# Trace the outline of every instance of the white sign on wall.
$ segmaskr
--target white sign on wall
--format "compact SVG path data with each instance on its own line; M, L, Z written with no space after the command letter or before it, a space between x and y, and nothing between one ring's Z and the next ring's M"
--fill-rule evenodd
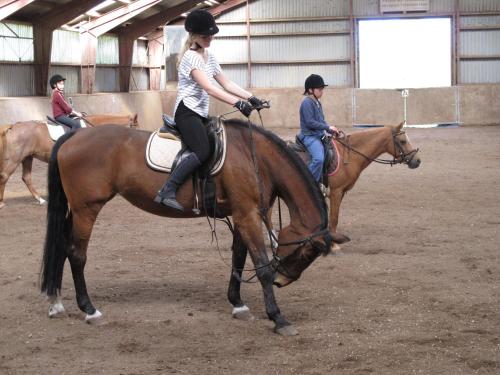
M380 0L380 13L389 12L396 12L417 11L429 11L430 5L430 0Z

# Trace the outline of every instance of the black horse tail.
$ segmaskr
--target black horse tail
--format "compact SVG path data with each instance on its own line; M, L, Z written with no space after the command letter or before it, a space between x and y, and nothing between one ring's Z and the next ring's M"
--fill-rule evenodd
M64 264L67 257L67 248L71 239L72 223L72 217L71 213L68 209L68 202L62 185L57 158L58 152L63 143L75 134L73 131L60 137L53 147L49 162L48 173L48 198L47 221L47 228L40 275L41 283L41 292L54 297L61 289Z

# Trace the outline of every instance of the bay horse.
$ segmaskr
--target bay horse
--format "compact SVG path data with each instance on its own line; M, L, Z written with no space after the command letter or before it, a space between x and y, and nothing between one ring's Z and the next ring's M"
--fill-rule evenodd
M297 155L286 146L285 142L271 132L246 122L232 119L225 122L227 141L226 159L221 171L215 178L217 206L223 216L233 216L232 267L228 289L228 299L233 307L233 317L243 319L252 315L240 296L241 274L248 252L262 287L267 315L274 323L274 332L284 335L293 335L298 332L282 315L276 301L273 286L283 287L299 279L303 271L320 255L326 255L330 250L332 240L341 243L346 241L345 236L329 234L326 204L316 183ZM47 229L41 271L41 291L49 296L49 317L64 313L61 295L62 274L66 257L71 265L78 307L86 314L85 321L92 322L98 320L102 315L93 305L87 292L84 270L87 259L87 249L93 226L98 214L105 204L118 194L140 209L156 215L178 218L200 217L191 211L193 207L193 183L189 180L178 190L177 199L189 211L179 212L152 201L168 175L151 169L145 163L145 148L151 132L108 126L66 134L55 143L49 163ZM281 231L278 238L279 245L269 261L262 225L271 204L277 196L282 197L290 212L290 224Z
M25 184L32 195L40 204L44 204L45 201L36 190L33 185L31 177L33 158L46 162L48 162L54 142L50 137L46 126L44 122L34 121L27 121L25 122L19 122L12 125L0 128L0 209L6 206L3 200L6 183L21 162L22 164L22 179ZM113 115L105 114L103 115L93 115L85 116L84 119L89 127L111 124L133 127L138 127L137 114L125 115Z

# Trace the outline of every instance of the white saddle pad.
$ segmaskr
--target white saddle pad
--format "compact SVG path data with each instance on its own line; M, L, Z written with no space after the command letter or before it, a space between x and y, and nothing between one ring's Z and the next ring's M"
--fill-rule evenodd
M46 123L49 134L51 139L55 141L63 135L64 135L64 130L63 126L57 125L52 125L48 123Z
M182 147L181 141L159 137L157 130L150 135L146 148L145 155L146 161L149 167L155 170L170 173L175 159ZM222 126L222 133L223 153L219 161L215 164L210 173L213 176L220 172L224 163L226 154L226 138L224 129Z
M64 127L60 125L56 125L50 124L46 121L47 128L51 139L55 141L57 141L64 133ZM87 127L85 122L81 118L80 120L80 124L82 128L86 128Z
M179 140L168 139L159 137L157 130L151 134L146 147L146 160L148 165L153 169L170 173L174 161L176 156L181 149L182 146Z

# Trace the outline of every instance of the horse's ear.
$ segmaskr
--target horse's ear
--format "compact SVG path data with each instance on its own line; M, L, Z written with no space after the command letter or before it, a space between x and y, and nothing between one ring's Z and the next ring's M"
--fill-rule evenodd
M405 123L404 121L402 122L398 125L395 127L396 131L399 132L401 131Z
M138 115L136 112L133 117L134 124L136 121L137 123Z

